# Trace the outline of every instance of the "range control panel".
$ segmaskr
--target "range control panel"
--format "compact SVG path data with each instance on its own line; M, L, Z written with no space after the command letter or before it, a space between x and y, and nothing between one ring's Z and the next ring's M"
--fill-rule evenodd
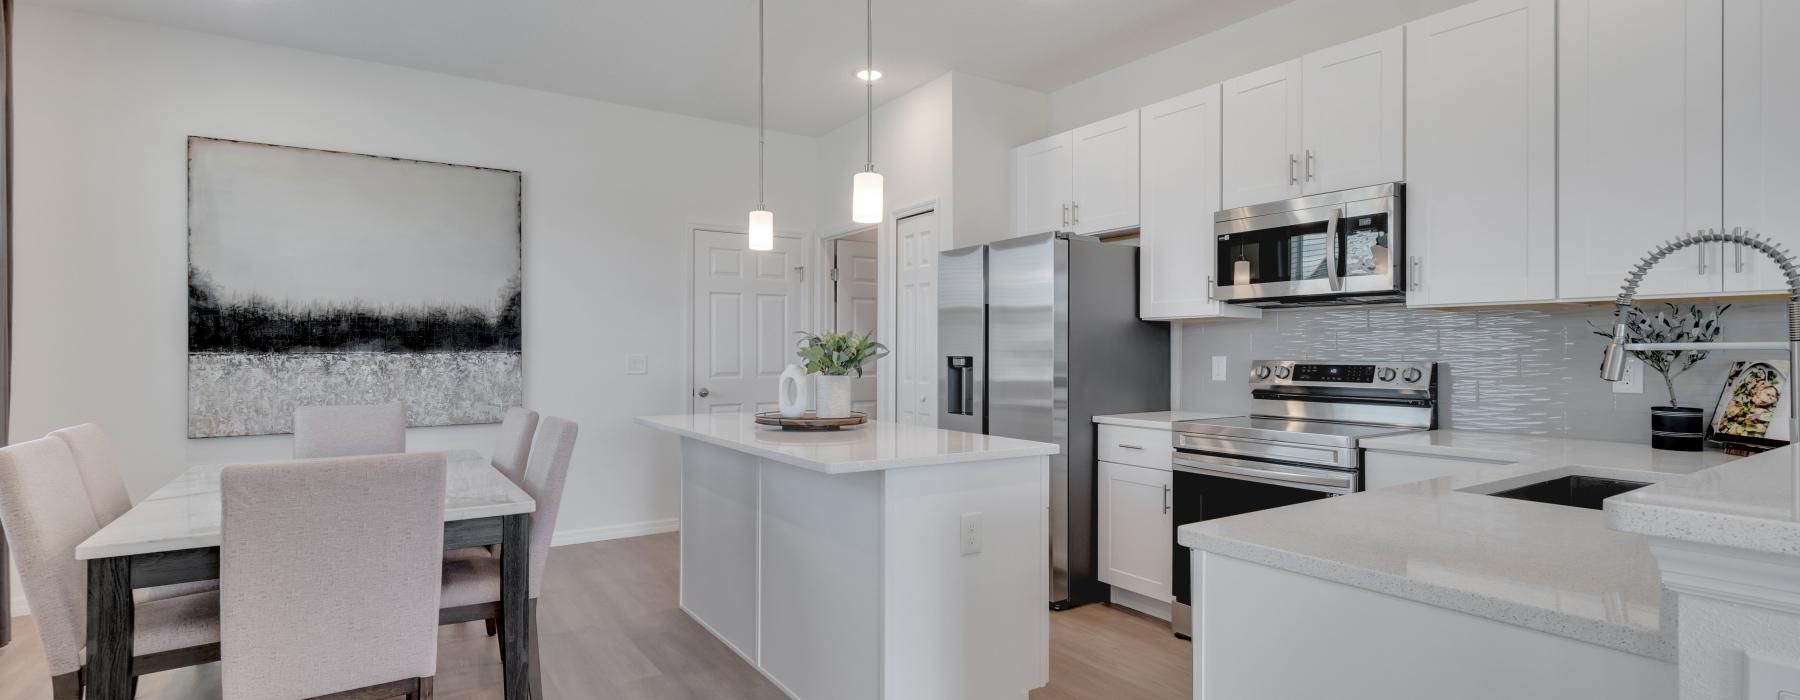
M1358 386L1421 389L1436 386L1436 364L1429 362L1326 363L1290 361L1260 360L1252 362L1249 380L1252 385L1295 385Z

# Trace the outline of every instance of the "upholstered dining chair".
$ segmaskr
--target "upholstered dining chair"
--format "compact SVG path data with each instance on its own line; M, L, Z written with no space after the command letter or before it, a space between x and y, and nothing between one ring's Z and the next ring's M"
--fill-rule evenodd
M527 463L533 437L539 421L539 415L534 411L521 407L512 407L506 412L497 435L491 458L491 464L515 483L521 483Z
M340 406L308 406L297 408L294 417L294 459L303 459L401 453L405 451L405 411L401 404Z
M0 518L9 538L25 594L41 638L56 700L76 700L82 696L87 596L87 567L74 557L75 548L99 529L84 489L75 458L61 438L47 437L0 448ZM135 606L132 671L133 677L219 660L218 592L205 592L147 602Z
M547 416L542 419L533 442L521 486L536 502L536 509L532 515L529 545L528 614L533 621L531 649L536 649L536 604L542 587L548 552L554 531L568 469L579 427L573 422L554 416ZM488 622L491 637L499 612L500 590L500 565L498 557L447 558L444 563L440 623L453 624L482 620ZM541 669L535 659L531 665L535 673Z
M87 423L54 431L49 434L62 441L72 454L87 497L99 527L105 527L129 510L132 505L125 488L117 454L105 432L95 424ZM170 598L217 589L217 580L181 583L133 590L134 600L139 603Z
M325 696L371 698L390 697L429 698L436 666L436 636L442 550L446 459L442 453L415 453L307 460L228 466L221 472L222 540L220 549L222 677L226 700L286 700Z

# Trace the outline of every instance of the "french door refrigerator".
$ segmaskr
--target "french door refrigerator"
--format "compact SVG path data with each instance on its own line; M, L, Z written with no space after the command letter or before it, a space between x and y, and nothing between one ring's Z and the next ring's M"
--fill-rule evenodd
M1138 319L1138 247L1049 232L942 252L939 261L939 384L940 428L1055 443L1063 449L1051 458L1049 606L1055 610L1107 599L1109 588L1099 581L1096 522L1097 475L1095 415L1166 410L1170 394L1170 345L1168 324Z

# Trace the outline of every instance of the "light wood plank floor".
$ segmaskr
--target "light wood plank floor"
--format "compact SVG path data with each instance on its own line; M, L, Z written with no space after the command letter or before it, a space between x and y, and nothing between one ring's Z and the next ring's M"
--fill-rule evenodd
M676 607L678 540L674 533L553 548L539 614L546 695L551 698L692 699L742 698L779 700L783 694ZM1031 696L1036 700L1099 698L1123 700L1190 697L1190 645L1171 636L1166 623L1121 608L1091 605L1052 614L1051 683ZM501 699L499 653L478 622L441 628L436 696L448 700ZM18 618L13 643L0 651L0 700L39 700L49 697L49 685L35 627L28 618ZM159 700L211 699L219 697L217 664L145 677L138 697Z

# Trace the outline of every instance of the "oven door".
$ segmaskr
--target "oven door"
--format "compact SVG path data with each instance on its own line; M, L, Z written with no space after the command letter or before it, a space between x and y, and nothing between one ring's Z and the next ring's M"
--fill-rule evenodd
M1177 451L1174 458L1172 496L1173 526L1177 528L1186 524L1297 504L1355 492L1359 485L1359 473L1353 470L1328 469L1183 451ZM1191 561L1189 548L1179 545L1178 538L1173 547L1171 579L1174 601L1171 624L1176 634L1185 638L1192 635Z
M1290 299L1298 297L1365 296L1400 293L1403 289L1400 200L1397 195L1347 201L1328 195L1221 212L1216 226L1215 298L1235 302Z

